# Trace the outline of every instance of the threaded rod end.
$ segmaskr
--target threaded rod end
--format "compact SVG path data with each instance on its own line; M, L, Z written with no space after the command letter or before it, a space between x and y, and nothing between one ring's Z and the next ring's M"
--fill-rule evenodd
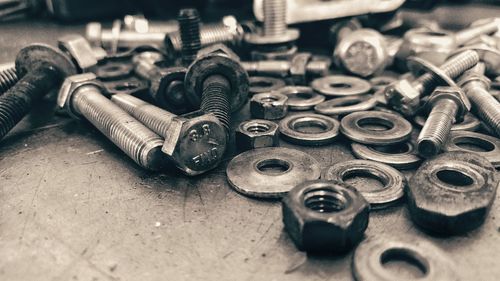
M182 61L185 65L189 65L193 61L195 60L198 52L201 48L200 25L200 18L197 9L182 9L179 13L178 19L179 25L179 29L182 45Z
M205 112L214 114L222 124L225 128L227 132L229 132L230 122L230 104L229 95L231 87L229 82L224 76L218 75L211 75L204 80L203 86L203 90L200 109Z
M264 27L263 31L265 36L279 36L285 34L287 29L286 18L286 10L287 12L286 0L263 0L264 20Z

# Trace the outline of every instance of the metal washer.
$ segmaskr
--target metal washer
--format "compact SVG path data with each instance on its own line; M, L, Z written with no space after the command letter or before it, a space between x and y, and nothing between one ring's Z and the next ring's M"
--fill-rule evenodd
M271 198L278 199L287 194L287 192L299 184L308 180L315 180L319 178L321 173L321 169L318 161L308 154L297 150L279 147L270 147L251 150L243 153L233 158L228 165L226 171L228 182L235 190L244 195L257 198ZM262 171L264 166L280 166L284 168L284 171L274 173Z
M363 191L358 189L360 192L370 204L371 209L383 209L393 205L403 198L404 194L404 189L406 185L406 179L399 171L387 165L378 162L367 160L351 160L338 163L324 170L321 176L322 179L344 182L344 179L349 176L358 174L369 175L377 179L384 184L384 188L374 191Z
M335 98L321 103L315 106L314 110L318 113L326 115L338 115L347 114L358 111L365 111L374 108L377 103L376 99L372 96L368 95L357 95L355 96L350 96Z
M312 88L303 86L286 86L277 91L280 93L289 96L288 102L288 106L290 110L295 110L300 111L312 109L316 105L321 103L325 100L325 96L319 94L315 92Z
M452 151L464 151L474 153L484 157L495 167L500 167L500 140L494 137L483 134L467 131L455 131L450 133L448 141L442 149L447 152ZM470 150L459 146L459 144L469 144L481 147L487 151L483 151L485 152Z
M286 85L285 81L281 79L277 78L262 76L253 76L249 77L249 92L251 95L279 90L281 88L285 87Z
M418 155L416 149L416 145L411 142L406 142L399 145L404 146L405 151L397 153L390 153L377 150L372 146L369 146L357 143L351 143L351 149L356 158L374 161L386 164L391 166L397 169L409 169L418 167L422 160Z
M289 116L281 120L279 124L279 128L281 136L290 142L303 145L324 145L333 142L339 134L340 123L335 119L323 115L308 113L302 113ZM309 133L298 130L299 127L312 126L320 126L324 131L317 133ZM304 125L306 126L299 126Z
M364 94L370 91L372 87L368 81L356 77L341 75L332 75L316 79L311 83L312 88L316 91L324 95L329 96L337 97L342 96L346 96L359 95Z

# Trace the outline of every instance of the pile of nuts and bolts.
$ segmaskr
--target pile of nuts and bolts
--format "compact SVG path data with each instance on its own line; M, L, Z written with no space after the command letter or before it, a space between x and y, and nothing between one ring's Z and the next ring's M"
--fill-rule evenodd
M486 220L500 179L495 169L500 167L500 59L499 40L500 18L477 21L461 30L417 26L391 34L365 26L357 17L334 21L326 36L335 43L327 49L304 49L299 44L300 26L287 26L286 0L263 0L263 22L250 29L229 15L214 23L205 23L196 9L183 9L176 20L147 25L147 20L130 18L115 22L109 31L97 23L88 23L86 37L76 34L61 37L56 48L41 44L30 44L19 52L13 64L0 71L0 138L4 137L51 89L60 88L57 103L69 117L88 121L141 167L158 172L177 170L188 176L203 174L225 164L228 184L245 197L282 200L284 229L300 251L342 255L355 248L352 270L356 280L395 280L380 265L383 256L392 251L418 260L426 268L427 280L455 280L452 259L427 241L407 241L402 238L364 238L371 212L406 205L413 223L427 233L450 236L462 234L478 227ZM331 156L332 163L319 162L311 152L318 147L334 147L345 144L353 153L343 157ZM230 153L241 153L226 163Z

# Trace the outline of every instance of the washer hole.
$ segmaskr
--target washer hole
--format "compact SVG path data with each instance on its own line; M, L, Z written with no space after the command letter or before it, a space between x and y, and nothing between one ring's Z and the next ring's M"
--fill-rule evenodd
M380 262L386 270L390 271L401 280L410 280L422 278L427 274L428 270L428 266L418 258L417 254L412 251L408 249L400 248L393 248L387 250L382 254L380 258Z
M494 150L495 149L495 145L489 141L484 139L469 137L460 137L454 139L454 144L463 149L466 150L474 152L489 152Z
M306 119L299 119L294 122L293 121L292 128L294 130L302 133L311 134L322 133L328 130L329 128L328 124L323 121L324 120L314 119L310 119L304 118Z
M352 85L350 84L339 82L335 83L331 83L328 85L332 88L343 89L348 89L352 88Z
M304 205L308 208L314 211L322 213L328 213L337 212L341 211L346 208L347 204L347 200L344 195L337 191L326 188L319 188L307 191L304 195Z
M376 117L365 117L367 118L362 118L357 121L357 125L362 128L365 129L373 131L384 131L392 129L394 126L394 124L388 120Z
M250 84L251 87L256 87L265 88L272 87L273 85L273 83L268 81L252 81Z
M289 94L290 99L291 98L302 99L310 99L314 96L313 95L312 93L295 93L293 94Z
M449 169L444 169L442 170L441 170L436 173L436 177L441 181L452 186L463 187L472 185L474 183L474 179L468 175L460 171Z
M283 174L290 170L292 165L287 161L286 160L276 159L264 159L266 160L262 160L256 164L256 167L258 171L264 174L271 175L276 175Z
M361 169L355 169L345 172L342 176L342 181L349 184L353 186L360 191L365 192L369 192L378 191L384 189L388 183L388 179L377 172L372 170L360 168Z

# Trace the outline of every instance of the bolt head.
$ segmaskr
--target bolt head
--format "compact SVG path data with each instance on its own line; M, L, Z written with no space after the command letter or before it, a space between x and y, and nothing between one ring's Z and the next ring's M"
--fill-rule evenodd
M429 96L428 105L434 105L438 101L442 99L450 99L454 101L458 106L458 110L456 118L459 123L462 120L466 113L470 111L471 107L471 103L462 89L458 87L440 86L435 89L433 93Z
M85 85L94 85L102 89L104 87L97 80L95 74L91 73L85 73L67 77L62 84L58 94L57 103L58 107L65 110L71 117L79 118L79 114L75 112L72 106L71 101L73 95L77 89Z
M180 117L174 118L170 126L168 135L162 148L162 152L166 153L176 166L187 175L198 175L214 168L219 164L226 149L227 136L224 127L216 117L212 114L205 114L188 119Z
M410 81L406 79L402 79L395 82L389 85L385 90L385 96L388 103L396 110L404 114L409 115L413 115L416 111L419 105L420 101L420 93L412 86Z
M84 72L85 72L96 66L98 62L95 52L92 48L88 41L82 36L77 34L71 34L58 38L58 46L61 50L65 52L75 61L78 68Z
M16 57L15 66L16 64L16 70L20 76L24 76L29 71L43 64L48 64L60 71L63 76L69 76L77 73L76 67L70 58L65 54L59 50L49 45L36 43L27 46L20 50Z
M102 27L101 23L95 22L91 22L87 24L86 29L86 37L92 46L101 46L102 42L101 43L102 33Z
M291 61L291 64L289 72L293 80L296 85L306 85L307 79L307 64L311 59L313 54L305 52L303 53L299 53L294 56Z

